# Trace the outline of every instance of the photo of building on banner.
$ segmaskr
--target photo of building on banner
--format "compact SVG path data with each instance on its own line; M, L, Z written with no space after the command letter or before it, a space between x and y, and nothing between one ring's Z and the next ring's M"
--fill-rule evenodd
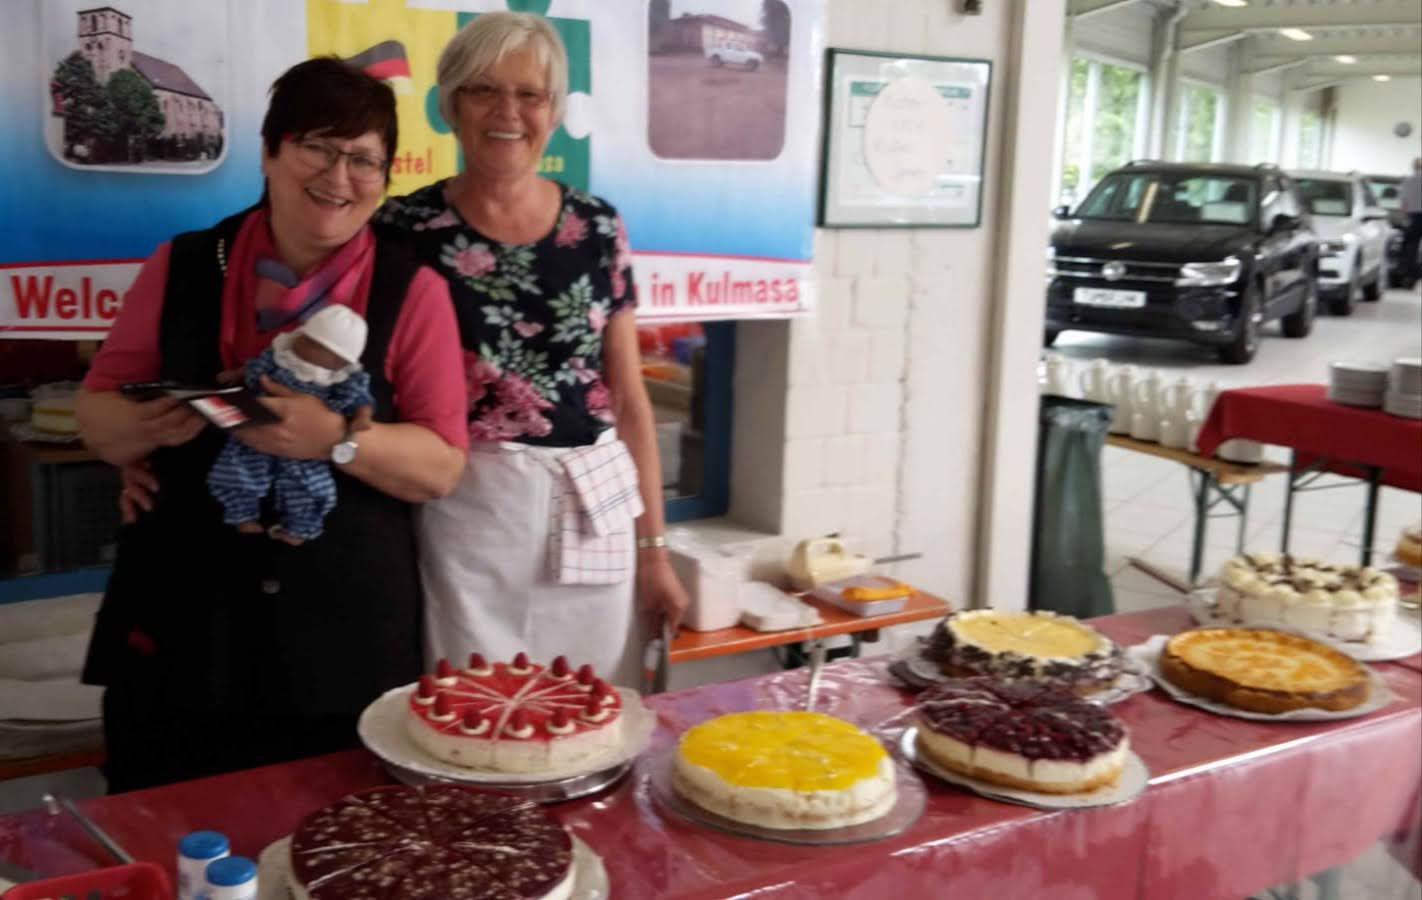
M440 50L460 26L483 12L512 9L546 15L568 48L570 88L565 119L549 140L540 169L547 177L608 198L629 227L640 299L639 318L653 322L794 315L812 309L811 271L824 0L653 0L645 4L612 4L590 0L373 0L358 4L334 0L121 0L99 7L91 0L20 0L7 6L7 27L0 36L0 174L9 186L11 214L0 221L0 338L94 339L104 337L142 260L173 234L208 226L261 197L259 126L267 89L276 75L303 58L333 54L390 83L397 96L401 143L392 161L391 195L405 194L459 171L459 146L438 111L435 66Z

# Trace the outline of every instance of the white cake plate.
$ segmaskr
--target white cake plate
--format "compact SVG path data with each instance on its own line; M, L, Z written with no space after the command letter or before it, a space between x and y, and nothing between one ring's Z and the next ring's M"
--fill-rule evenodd
M257 900L293 900L294 896L289 887L291 877L290 856L290 836L279 839L268 846L260 853L258 861L258 889ZM571 836L573 855L574 881L570 900L607 900L611 897L609 879L601 857L576 835Z
M557 803L595 793L618 781L630 770L633 761L649 744L657 723L656 714L646 708L635 691L619 687L625 720L626 741L620 751L590 760L576 767L558 769L536 774L499 772L460 767L432 757L414 743L406 731L407 699L413 684L387 691L364 710L358 723L358 734L367 748L384 762L391 775L405 784L454 783L493 788L543 803Z
M997 784L960 773L939 765L930 755L920 749L917 741L918 727L912 726L905 730L900 740L900 751L916 767L942 780L968 789L987 798L1040 809L1051 810L1113 806L1131 802L1144 791L1149 781L1150 774L1143 760L1132 751L1128 751L1122 772L1116 782L1088 792L1073 794L1057 794L1019 789Z
M1357 660L1365 662L1380 662L1407 658L1422 652L1422 620L1400 608L1399 613L1388 633L1379 640L1371 642L1348 641L1318 632L1290 627L1260 626L1302 635L1336 649ZM1201 625L1231 627L1251 627L1229 620L1217 612L1213 588L1192 591L1187 597L1187 605L1192 618Z
M1356 707L1339 711L1310 708L1272 714L1240 709L1187 692L1166 679L1160 671L1159 660L1169 635L1156 635L1143 643L1127 648L1127 653L1139 659L1147 665L1152 678L1161 689L1178 702L1197 707L1220 715L1252 720L1273 722L1282 721L1302 722L1329 721L1364 716L1388 706L1394 699L1392 692L1375 670L1363 665L1369 681L1369 693L1363 703ZM1259 629L1284 631L1284 629Z
M889 664L888 671L911 689L922 690L947 681L953 677L942 672L937 663L922 655L924 640L920 637ZM1144 667L1126 657L1121 675L1110 686L1082 695L1083 699L1101 705L1111 705L1122 701L1135 694L1149 691L1153 685Z
M693 823L726 833L773 842L802 845L839 845L879 840L903 832L915 823L926 806L926 789L912 769L895 761L896 803L890 810L878 818L855 825L824 829L781 829L759 826L727 818L705 809L679 795L673 787L673 757L677 748L673 746L655 755L643 758L639 766L639 777L645 781L652 796L660 806Z

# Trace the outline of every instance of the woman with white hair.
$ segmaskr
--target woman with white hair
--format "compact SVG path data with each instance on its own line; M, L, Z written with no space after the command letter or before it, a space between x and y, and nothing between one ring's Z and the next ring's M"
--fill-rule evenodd
M633 593L648 628L677 625L688 601L670 566L663 534L661 480L651 405L641 378L629 244L622 221L610 204L539 175L547 139L562 121L568 89L567 56L557 32L540 15L500 12L479 15L450 40L438 62L439 105L464 150L463 172L385 204L375 221L411 241L419 258L448 278L466 357L471 453L465 474L452 495L424 505L420 515L421 574L426 596L426 655L461 662L472 652L507 660L520 650L541 661L563 654L625 684L634 677L639 661Z

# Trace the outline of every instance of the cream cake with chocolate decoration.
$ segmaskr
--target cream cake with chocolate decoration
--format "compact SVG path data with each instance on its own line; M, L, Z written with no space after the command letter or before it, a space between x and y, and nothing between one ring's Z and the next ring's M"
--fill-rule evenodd
M564 657L557 657L548 668L532 662L521 652L510 662L488 663L482 656L473 653L466 668L458 669L441 659L434 674L421 676L409 698L406 728L416 745L436 759L471 769L528 774L595 765L622 752L626 741L621 695L585 665L574 672Z
M724 715L693 727L682 736L673 762L673 787L682 797L709 811L729 819L771 829L826 829L859 824L884 816L897 802L894 764L878 740L850 723L822 713L756 711Z
M1016 788L1054 794L1084 793L1117 781L1125 765L1130 744L1123 724L1105 708L1082 699L1066 687L1034 680L976 677L951 680L921 693L913 714L919 750L942 767L977 779Z
M1224 564L1215 598L1216 612L1228 622L1245 625L1286 626L1352 642L1374 642L1387 636L1397 618L1398 584L1391 574L1355 565L1326 563L1314 559L1267 553L1254 553L1235 557Z
M453 785L400 786L381 787L354 793L306 817L290 838L290 891L295 900L567 900L572 894L575 878L571 837L541 805L515 797Z
M1113 641L1073 617L1043 611L1011 612L992 609L976 609L952 613L937 626L923 655L936 663L945 674L956 677L991 675L1016 678L1048 678L1083 694L1110 686L1121 676L1124 663L1123 653Z

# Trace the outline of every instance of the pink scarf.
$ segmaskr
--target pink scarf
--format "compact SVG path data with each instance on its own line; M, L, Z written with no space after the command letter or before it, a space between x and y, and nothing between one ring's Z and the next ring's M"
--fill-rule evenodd
M224 370L237 368L262 352L276 335L295 328L317 311L332 302L345 305L364 315L367 304L374 258L374 236L368 225L300 280L279 260L269 224L269 211L263 207L246 216L231 246L225 248L227 278L223 290L220 347Z

